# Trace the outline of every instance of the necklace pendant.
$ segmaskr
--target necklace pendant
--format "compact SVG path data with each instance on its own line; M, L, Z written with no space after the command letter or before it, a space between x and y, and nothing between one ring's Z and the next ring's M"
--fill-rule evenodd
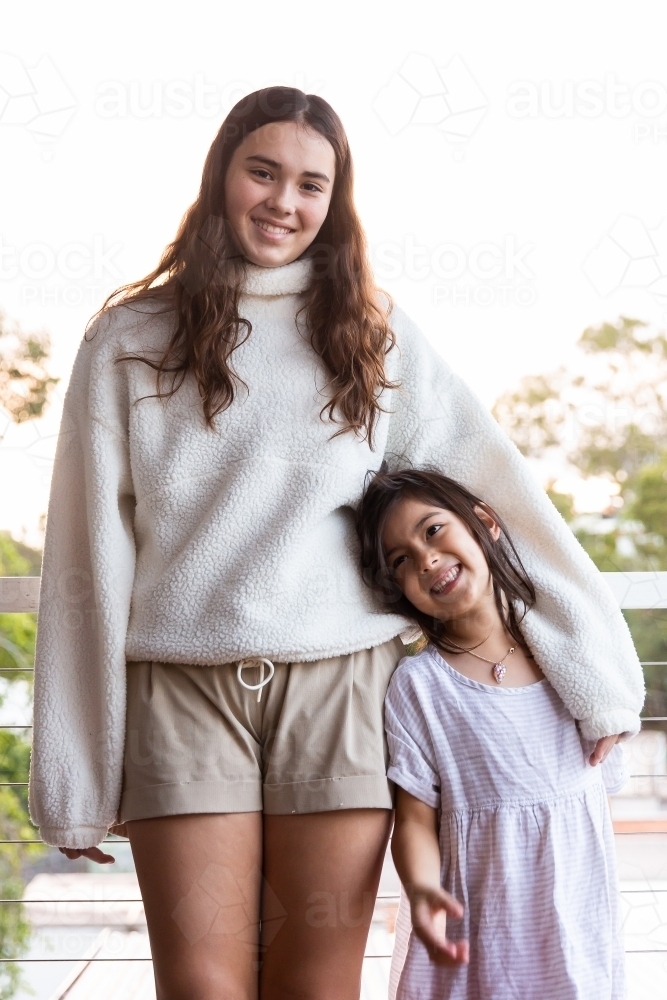
M493 670L492 670L495 681L499 684L501 684L506 673L506 668L505 664L501 662L494 663Z

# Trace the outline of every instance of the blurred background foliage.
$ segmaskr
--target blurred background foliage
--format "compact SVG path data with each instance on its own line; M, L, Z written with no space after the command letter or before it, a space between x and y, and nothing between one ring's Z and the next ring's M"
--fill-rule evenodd
M46 334L27 333L0 312L0 406L18 423L42 415L47 404L52 390L59 380L51 376L47 369L51 342Z
M606 323L586 329L578 342L576 356L570 364L543 375L524 377L514 391L501 395L493 409L497 420L527 457L585 477L602 477L608 480L611 497L610 507L599 515L576 515L573 495L557 491L552 483L549 496L601 571L640 571L667 570L667 334L650 330L642 321L621 316L616 323ZM667 609L650 609L624 612L642 661L667 661ZM646 666L647 700L644 715L667 716L667 666ZM667 730L665 722L648 725Z
M30 746L28 731L0 729L0 840L31 840L37 835L29 819L27 782L29 770ZM0 677L0 706L8 699L19 684L32 688L32 671L18 669L33 667L37 616L30 614L0 614ZM44 846L3 843L0 849L0 898L21 900L25 889L25 867L46 852ZM29 944L31 928L22 905L0 905L0 959L21 958ZM41 567L41 553L11 538L8 533L0 532L0 576L39 576ZM19 964L10 961L0 962L0 1000L10 1000L20 987L25 988Z
M27 334L0 314L0 405L9 418L18 423L42 415L57 381L48 372L49 341L45 335ZM29 819L27 786L30 752L29 730L0 730L0 841L32 840L36 833ZM13 694L18 692L20 701L31 700L36 624L36 616L29 614L0 614L0 704L6 724L11 724ZM0 1000L10 1000L20 987L25 989L20 966L10 959L19 959L28 949L31 928L22 905L3 904L0 908L0 959L11 960L0 962ZM0 898L21 900L25 885L25 868L45 853L43 845L3 843L0 848ZM41 553L12 538L8 532L0 532L0 576L40 576Z
M36 632L36 616L32 614L0 614L0 668L9 668L32 667ZM0 532L0 576L39 576L41 569L41 553L15 540L6 532ZM32 680L32 673L16 673L12 672L12 680ZM9 678L9 674L5 672L4 677ZM0 703L3 695L0 691Z

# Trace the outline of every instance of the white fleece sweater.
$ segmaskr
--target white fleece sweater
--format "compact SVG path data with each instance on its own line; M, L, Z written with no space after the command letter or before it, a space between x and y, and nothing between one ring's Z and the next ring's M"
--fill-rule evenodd
M258 655L278 661L308 661L369 647L394 637L406 623L378 606L360 579L352 509L360 498L366 473L388 459L391 465L436 466L489 501L505 520L537 590L537 603L522 626L536 658L589 739L638 730L643 694L642 674L626 625L604 581L532 476L524 460L469 389L449 368L400 309L391 314L398 345L388 356L388 373L402 388L386 393L374 449L350 433L332 438L335 426L318 415L326 399L319 391L328 378L321 362L295 325L295 314L310 279L310 263L299 261L277 269L250 267L240 310L252 323L251 337L232 355L235 369L248 386L208 430L204 423L197 387L192 378L168 401L148 397L155 391L154 372L141 362L114 363L119 354L163 347L174 320L146 307L115 307L99 321L78 353L66 398L48 512L35 673L34 741L30 790L31 814L47 844L84 848L100 842L115 819L121 791L125 710L126 659L212 664Z

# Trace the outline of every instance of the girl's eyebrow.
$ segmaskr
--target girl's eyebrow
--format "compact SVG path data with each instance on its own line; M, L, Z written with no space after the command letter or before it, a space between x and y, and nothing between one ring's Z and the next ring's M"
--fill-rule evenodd
M246 161L251 160L259 162L267 165L278 170L282 168L282 164L267 157L257 154L253 154L246 157Z
M250 160L262 163L276 170L282 169L282 164L267 157L257 154L246 156L246 161ZM330 179L326 174L312 171L303 171L301 176L319 179L329 183Z
M418 521L413 530L416 531L431 517L439 515L444 512L440 510L435 510L427 514ZM388 559L391 555L394 552L402 546L395 546L385 553L385 559Z

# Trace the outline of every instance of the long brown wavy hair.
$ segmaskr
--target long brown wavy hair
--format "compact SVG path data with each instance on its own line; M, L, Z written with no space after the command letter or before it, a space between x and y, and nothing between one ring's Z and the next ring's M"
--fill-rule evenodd
M385 376L385 356L395 341L387 319L391 302L386 295L384 307L368 262L365 236L353 200L353 167L348 141L340 119L324 99L292 88L272 87L252 93L236 104L224 121L207 155L198 197L185 214L174 241L167 246L157 267L142 280L122 286L107 299L101 311L121 303L132 304L147 300L164 303L164 311L176 311L176 328L162 356L155 360L139 354L124 355L119 361L139 360L156 370L157 397L169 397L179 389L189 371L196 377L207 425L212 426L214 417L232 404L239 384L244 384L232 367L231 354L251 335L251 324L238 311L247 264L226 218L224 196L225 176L235 149L254 131L271 122L290 121L317 132L332 145L335 155L335 177L329 210L316 240L303 255L313 258L313 279L297 318L304 321L313 349L321 357L330 376L323 390L328 398L319 415L343 425L335 434L350 430L372 443L375 425L382 408L378 398L384 389L396 387Z
M491 507L459 483L433 470L407 469L391 472L384 467L369 479L357 515L357 529L361 545L361 567L364 580L391 612L401 615L419 627L428 640L445 652L460 652L460 647L448 640L446 623L419 610L404 596L385 557L382 535L390 511L404 498L412 498L452 512L461 519L483 552L492 581L495 604L502 622L509 635L525 648L526 644L519 627L521 620L534 605L536 598L535 590L503 521ZM493 517L501 530L497 541L475 511L484 507Z

